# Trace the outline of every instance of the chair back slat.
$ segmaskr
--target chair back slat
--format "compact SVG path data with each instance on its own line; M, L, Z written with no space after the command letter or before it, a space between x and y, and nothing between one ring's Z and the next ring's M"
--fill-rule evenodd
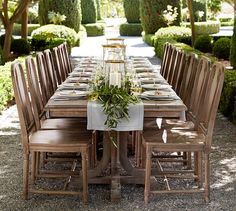
M32 56L27 56L25 61L26 65L26 70L29 88L29 89L31 96L31 100L34 113L36 128L39 129L40 127L40 120L45 114L44 110L42 94L40 89L38 76L37 73L35 62Z
M57 88L57 80L56 76L55 69L53 62L52 54L50 50L49 49L45 49L47 50L44 50L44 54L46 63L49 76L50 84L51 82L52 86L53 92L55 92Z
M34 116L32 111L31 104L28 91L26 82L22 65L18 62L16 62L12 64L11 69L11 73L12 79L15 98L17 106L18 112L21 128L21 132L24 149L27 148L28 142L26 142L28 139L28 134L33 130L35 130L35 123Z
M52 87L52 85L49 78L49 74L47 68L45 58L43 53L42 52L38 52L36 55L37 67L40 84L40 86L43 98L43 105L46 105L47 102L53 94L54 93Z

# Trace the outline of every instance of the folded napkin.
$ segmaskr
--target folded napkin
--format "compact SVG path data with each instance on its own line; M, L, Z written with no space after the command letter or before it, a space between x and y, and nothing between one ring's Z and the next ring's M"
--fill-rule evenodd
M134 105L130 105L129 108L129 119L121 119L116 128L111 129L117 131L130 131L143 130L143 129L144 107L142 102L139 103ZM89 101L87 105L87 129L90 130L97 130L106 131L110 129L104 124L106 120L106 116L103 111L101 104L96 101Z

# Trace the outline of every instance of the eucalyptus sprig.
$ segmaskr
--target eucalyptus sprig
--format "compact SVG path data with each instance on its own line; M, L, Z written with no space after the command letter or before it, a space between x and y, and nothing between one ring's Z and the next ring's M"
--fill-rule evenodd
M104 112L107 116L107 118L105 122L105 125L110 129L116 128L120 120L123 118L129 119L129 105L138 103L140 101L138 97L131 92L131 85L130 81L126 76L123 83L123 86L120 87L116 86L109 86L109 84L105 82L105 78L104 77L100 77L95 82L93 86L93 90L90 96L91 101L92 100L98 100L101 104Z

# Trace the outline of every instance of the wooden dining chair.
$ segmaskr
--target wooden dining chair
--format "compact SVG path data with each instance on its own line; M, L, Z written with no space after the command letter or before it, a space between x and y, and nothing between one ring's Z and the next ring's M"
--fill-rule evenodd
M57 47L58 49L58 55L61 62L61 66L66 75L66 77L68 76L71 71L71 68L70 70L68 65L70 64L67 63L67 59L65 53L65 49L64 44L62 44Z
M210 70L210 72L201 91L200 105L198 109L196 130L188 130L180 129L164 130L162 134L154 132L147 134L143 133L143 141L146 151L145 183L144 199L146 204L148 202L150 194L169 193L194 193L203 192L206 203L209 202L209 196L210 192L209 181L210 174L209 169L209 156L211 149L213 129L214 129L214 124L224 79L224 69L223 65L219 63L215 63ZM152 168L152 151L155 150L161 152L193 152L197 155L196 164L196 170L192 172L181 170L165 170L158 160L157 161L159 169L157 174L165 179L167 190L151 190L151 172L155 172ZM191 179L198 181L198 188L189 188L171 189L168 178L172 178L176 180L181 178L186 180ZM204 171L201 169L204 165Z
M11 72L14 92L20 121L21 131L21 140L23 148L23 194L25 199L28 199L28 194L30 193L59 194L78 195L82 196L84 204L88 202L88 181L87 176L88 164L88 151L91 137L86 133L82 132L78 130L37 130L33 111L31 105L30 99L22 65L18 62L14 62L11 67ZM42 152L65 153L80 153L82 161L82 167L79 175L78 175L82 182L82 191L56 190L47 189L41 188L38 189L33 186L32 189L29 189L29 158L31 154L34 157L36 153L44 153ZM58 177L63 177L66 175L54 174L47 174L47 176L51 178ZM76 172L72 172L66 177L70 177ZM34 163L31 164L34 166Z
M26 70L29 88L30 93L31 97L31 103L34 113L35 122L37 130L48 130L52 129L71 130L77 130L89 133L93 136L92 137L90 155L90 166L94 167L96 160L96 150L95 148L96 136L95 132L87 131L87 120L84 118L50 118L50 115L47 115L46 110L45 112L42 98L42 94L40 90L36 67L34 60L32 56L28 56L25 61L26 65Z
M170 84L173 85L171 84L172 82L172 77L174 73L177 68L177 64L179 59L179 56L178 55L180 51L176 48L174 47L172 51L172 52L169 65L168 66L167 72L165 76L166 81Z

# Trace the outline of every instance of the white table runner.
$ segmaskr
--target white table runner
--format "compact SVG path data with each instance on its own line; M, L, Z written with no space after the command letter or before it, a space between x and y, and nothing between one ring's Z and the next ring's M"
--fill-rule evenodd
M143 130L143 129L144 107L142 102L141 102L134 105L130 105L129 108L129 119L121 119L116 128L111 129L113 130L118 131L130 131ZM103 111L101 104L95 101L89 101L87 105L87 129L90 130L97 130L106 131L110 129L105 125L104 124L106 120L106 116Z

